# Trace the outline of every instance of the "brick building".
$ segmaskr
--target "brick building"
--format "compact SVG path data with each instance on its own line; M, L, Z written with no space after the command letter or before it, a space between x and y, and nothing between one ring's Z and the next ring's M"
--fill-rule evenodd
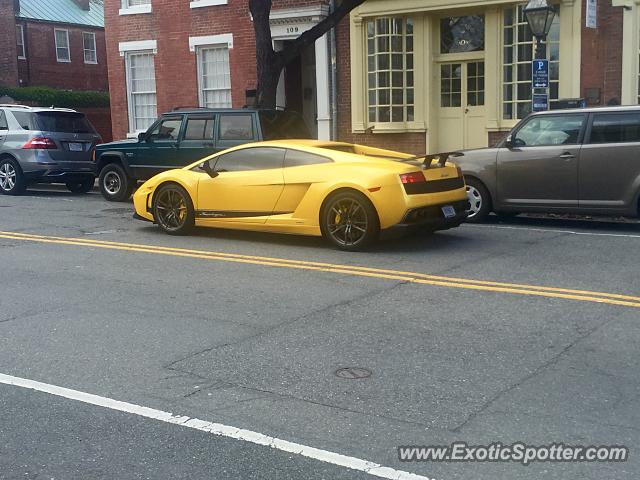
M45 86L59 89L109 91L104 26L104 9L102 0L0 0L0 84L14 87ZM90 109L87 114L105 140L111 140L111 128L110 113L108 109Z
M105 3L105 16L114 138L132 136L148 127L158 114L182 106L241 107L247 103L247 90L256 89L256 64L254 31L247 0L122 0ZM329 41L326 35L304 52L284 73L278 95L278 105L300 111L310 128L322 138L330 137L330 114ZM314 25L328 13L328 0L274 0L271 21L275 49L283 48L286 43Z
M535 45L521 10L527 1L500 0L368 0L339 24L335 32L335 96L331 56L333 33L325 35L283 74L277 105L300 111L319 138L335 138L419 153L483 146L493 143L527 114L531 106L531 62ZM119 0L106 3L107 44L115 137L120 138L145 129L159 113L180 106L243 106L246 102L246 92L256 86L254 32L246 0ZM591 106L611 102L638 103L640 9L636 0L555 0L556 16L545 48L550 62L551 101L584 97ZM271 21L274 46L278 49L322 19L329 11L330 0L274 0Z
M0 0L0 82L6 85L17 86L46 86L68 89L108 91L108 82L104 31L103 2L95 0Z

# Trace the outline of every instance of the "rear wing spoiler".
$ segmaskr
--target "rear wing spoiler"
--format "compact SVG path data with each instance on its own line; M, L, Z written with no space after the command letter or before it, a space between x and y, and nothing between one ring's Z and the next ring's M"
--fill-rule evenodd
M449 158L454 157L459 157L464 156L464 153L457 151L451 152L443 152L435 154L429 154L422 157L418 157L417 159L423 159L423 165L425 169L434 167L434 160L438 163L435 164L436 167L444 167Z

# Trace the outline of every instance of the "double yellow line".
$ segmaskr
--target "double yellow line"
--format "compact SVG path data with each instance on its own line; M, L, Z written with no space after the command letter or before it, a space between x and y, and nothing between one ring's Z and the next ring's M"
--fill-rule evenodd
M275 267L324 272L337 274L393 280L417 284L480 291L564 299L640 308L640 297L608 293L531 285L496 282L423 274L420 273L365 267L255 256L139 244L92 240L80 238L47 236L0 231L0 238L23 241L97 248L183 257Z

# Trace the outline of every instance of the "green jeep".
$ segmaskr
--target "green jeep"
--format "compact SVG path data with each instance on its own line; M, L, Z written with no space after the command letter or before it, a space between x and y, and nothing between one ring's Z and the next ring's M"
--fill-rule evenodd
M181 168L209 155L225 149L243 144L257 141L283 139L306 139L311 138L303 120L297 113L275 110L241 109L219 109L199 108L197 109L179 109L162 115L146 132L140 133L136 140L119 141L98 145L95 150L95 172L99 179L100 190L106 199L112 201L125 201L130 197L138 182L146 180L163 171L176 168Z

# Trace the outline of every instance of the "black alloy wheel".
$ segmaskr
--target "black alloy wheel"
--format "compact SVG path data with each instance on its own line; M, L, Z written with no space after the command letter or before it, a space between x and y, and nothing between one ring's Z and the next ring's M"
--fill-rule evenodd
M366 197L358 192L343 192L330 197L323 209L321 221L321 229L324 237L340 249L351 251L359 250L369 245L377 239L380 230L378 217L374 207Z
M194 226L195 220L193 204L188 193L181 186L174 184L169 184L160 187L154 196L153 205L153 215L156 223L167 233L173 235L182 235L188 233Z

